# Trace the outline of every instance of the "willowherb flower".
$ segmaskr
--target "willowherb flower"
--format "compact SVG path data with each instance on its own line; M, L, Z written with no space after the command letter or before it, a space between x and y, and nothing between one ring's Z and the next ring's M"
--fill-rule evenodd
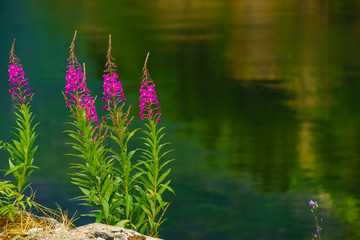
M104 98L103 96L102 100L107 102L108 101L125 101L124 93L123 92L122 85L120 81L117 81L118 76L117 73L112 73L108 74L105 74L103 75L104 79L103 88L104 88L103 92Z
M89 96L84 96L86 97L82 97L80 104L81 107L84 111L85 109L86 118L88 121L92 120L98 123L98 117L96 111L95 105L94 104L95 100L93 97Z
M140 105L140 109L139 114L141 119L147 118L149 119L153 117L154 116L156 116L156 120L160 122L161 121L160 117L161 113L159 104L155 90L155 85L148 72L146 65L149 54L148 54L146 59L144 68L143 69L143 73L140 91L140 99L139 97Z
M64 95L65 97L65 101L68 107L79 107L85 111L86 119L89 120L93 120L98 124L98 118L96 113L96 109L94 105L95 98L91 97L90 92L87 87L85 73L85 64L83 72L81 66L78 62L75 54L74 47L74 43L76 35L76 31L73 40L70 47L70 57L68 60L67 72L66 77L66 83Z
M125 99L123 91L121 82L117 80L118 78L118 74L114 71L116 70L116 66L114 62L113 63L114 58L111 55L111 48L112 50L111 41L111 33L109 36L109 45L107 54L106 59L107 57L106 65L105 63L106 70L104 70L105 74L103 74L104 81L103 86L103 95L102 100L108 103L102 107L104 111L109 110L111 104L112 105L116 108L118 102L122 101L125 102Z
M84 75L81 71L81 66L78 66L78 69L75 69L72 65L67 66L66 82L65 91L65 95L69 95L70 99L70 100L67 101L67 105L69 106L73 105L74 107L79 99L76 99L76 93L81 94L85 93L86 95L86 89L87 91Z
M28 86L28 79L26 78L21 64L19 64L19 59L16 57L14 48L15 40L15 38L10 52L10 58L9 64L10 64L8 69L9 75L10 86L9 93L11 96L13 101L15 101L19 103L21 102L22 104L28 101L31 101L33 94L34 93L30 93L30 90Z
M69 65L68 67L66 78L65 95L68 95L69 98L65 98L65 101L69 107L81 107L81 109L85 110L86 118L88 120L94 120L97 124L98 118L96 113L96 109L94 105L95 99L91 96L86 84L85 74L83 73L80 64L76 70L73 66Z
M81 100L81 106L85 111L86 116L87 120L93 119L96 123L98 123L98 117L96 113L96 109L94 105L94 101L96 101L90 96L84 96Z

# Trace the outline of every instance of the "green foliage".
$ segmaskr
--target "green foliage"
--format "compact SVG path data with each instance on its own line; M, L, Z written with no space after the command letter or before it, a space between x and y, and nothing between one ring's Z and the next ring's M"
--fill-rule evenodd
M12 174L14 177L14 184L17 188L17 190L21 195L29 185L27 182L34 168L38 168L33 164L34 159L34 155L38 147L39 146L34 146L34 141L36 140L37 136L35 129L38 124L33 124L34 117L30 110L29 104L21 104L16 107L19 112L15 112L16 118L16 122L17 126L15 129L18 131L13 133L17 138L16 140L12 140L12 143L5 143L4 145L10 155L9 164L9 169L5 175Z
M109 138L117 145L117 151L110 149L111 154L111 158L115 159L119 167L113 168L113 174L121 180L120 186L118 190L119 194L117 195L123 202L118 212L121 220L116 224L135 229L136 229L135 222L137 222L141 212L141 205L135 200L137 199L135 195L137 189L139 188L138 183L138 179L141 175L141 173L135 173L138 164L133 165L131 160L137 150L128 151L128 143L132 137L133 137L137 130L129 131L129 126L132 119L129 119L130 107L124 114L123 109L123 105L120 107L115 106L109 109L109 113L106 117L111 120L111 124L107 124L105 127L109 130L110 134Z
M116 105L107 116L110 124L104 123L98 126L94 126L94 122L86 119L84 110L80 108L73 109L73 122L69 123L76 129L66 131L74 141L69 143L77 153L71 155L83 160L79 163L70 164L78 171L72 174L72 183L78 186L83 195L78 197L83 203L95 209L88 216L94 216L97 222L134 229L152 236L158 236L158 228L166 220L162 218L169 204L161 198L165 191L174 192L170 186L170 180L167 179L171 169L165 167L173 160L165 160L166 155L171 151L162 151L170 143L162 143L164 128L157 129L157 122L152 120L146 124L145 137L141 138L145 141L145 149L140 149L144 158L133 165L132 161L136 150L129 151L128 144L138 129L130 131L128 127L132 119L129 119L129 108L126 112L122 112L122 106L117 109ZM111 149L105 144L105 140L113 141L116 145L116 149Z
M18 112L15 112L16 117L17 131L13 133L17 139L12 139L12 143L4 143L0 140L0 148L4 148L10 153L9 164L9 169L4 175L12 174L14 177L13 183L9 181L0 181L0 217L8 215L12 221L14 219L14 215L18 210L35 207L37 210L37 205L32 201L33 195L28 197L23 194L26 189L31 185L27 183L34 168L38 168L33 164L34 160L34 155L37 149L34 145L37 135L35 131L37 124L33 124L34 117L30 110L30 104L18 104L16 108Z
M4 216L8 214L11 220L13 220L14 215L18 209L17 208L13 203L13 199L15 199L17 195L16 186L11 183L12 182L6 181L1 181L0 184L0 217Z
M22 194L19 194L19 192L17 192L17 187L9 181L1 180L0 183L0 217L7 215L9 216L11 220L14 220L14 216L17 212L17 211L21 209L24 210L28 207L31 208L34 206L37 210L37 205L33 202L32 197L27 197Z
M145 213L147 218L142 227L142 231L146 231L147 234L151 236L158 236L158 227L166 220L162 217L170 203L166 202L162 198L163 193L167 190L175 194L173 190L169 185L172 180L166 180L171 170L171 168L166 169L165 166L174 160L165 160L166 155L173 150L166 151L162 151L164 147L171 143L162 143L162 140L165 134L163 133L164 127L157 129L158 122L153 119L148 119L148 123L145 124L146 128L144 131L145 137L141 138L145 141L145 148L141 149L143 154L143 159L141 162L143 168L138 168L142 174L140 177L142 186L141 191L141 195L145 200L142 205L142 208Z
M165 190L174 192L170 186L170 182L167 178L171 170L164 168L173 160L164 160L169 151L163 151L164 147L169 144L160 142L164 136L162 132L164 128L156 129L157 122L150 118L144 133L147 135L143 138L146 147L141 150L144 160L133 161L137 150L128 150L128 143L138 130L129 130L129 126L132 120L129 116L130 106L126 112L123 111L124 104L120 106L121 101L124 101L122 90L118 93L119 89L111 89L111 94L104 98L107 103L103 109L108 111L105 117L108 120L94 127L94 121L86 117L86 108L90 107L83 103L81 98L85 96L84 92L89 93L88 89L84 90L85 76L85 65L83 75L73 77L71 69L75 69L77 61L74 50L74 43L76 36L76 30L70 49L69 68L67 79L67 86L78 83L78 77L82 79L81 90L76 90L70 95L72 100L68 100L64 92L65 100L69 107L74 120L70 123L75 129L66 131L73 141L69 143L77 153L72 155L82 160L80 163L73 163L72 167L78 171L72 174L72 183L78 186L83 195L78 197L85 204L96 209L87 215L96 217L96 221L117 226L127 227L152 236L158 236L158 228L164 221L163 216L169 204L161 198ZM121 84L117 82L114 73L116 66L111 55L111 36L109 36L109 46L105 72L109 72L108 79L104 81L104 89L113 88L115 83L121 89ZM104 141L109 141L117 148L111 149ZM146 62L143 70L146 71ZM110 79L115 82L109 83Z
M78 153L76 154L69 154L84 160L84 163L73 163L72 167L78 170L77 172L72 174L72 183L78 186L83 195L78 198L88 203L86 204L96 209L94 211L86 215L96 217L96 222L100 222L113 225L117 223L118 218L116 213L117 209L122 203L116 196L121 181L112 172L113 160L106 156L107 150L103 144L104 137L99 126L94 126L92 121L87 121L85 115L85 111L80 108L74 109L77 113L75 119L70 124L74 126L76 130L69 130L65 132L76 141L69 143Z

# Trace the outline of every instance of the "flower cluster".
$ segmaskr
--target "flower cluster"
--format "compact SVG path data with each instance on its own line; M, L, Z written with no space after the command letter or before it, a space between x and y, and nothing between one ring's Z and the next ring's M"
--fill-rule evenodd
M70 96L70 100L66 101L68 106L75 105L77 101L76 97L76 93L85 94L88 92L84 92L87 90L86 85L84 74L81 71L81 65L77 70L73 68L74 67L70 65L66 68L68 68L66 78L65 94Z
M92 120L98 123L98 119L95 108L94 103L95 99L91 97L90 92L87 87L86 83L85 70L85 63L84 66L83 73L81 66L78 61L75 52L75 41L77 32L76 30L73 39L71 43L69 52L70 56L68 60L67 72L66 77L66 83L64 95L67 106L71 108L80 108L85 111L85 116L88 121ZM67 95L71 98L69 99L65 96Z
M93 120L97 123L98 123L98 117L96 113L96 109L94 105L94 101L96 101L90 96L83 96L81 103L81 108L85 110L86 118L88 120L92 119Z
M320 228L322 227L318 227L316 230L316 234L312 235L315 237L313 238L318 238L318 235L322 229Z
M10 88L9 93L12 97L12 99L18 102L24 103L27 99L28 100L30 101L34 93L30 93L30 90L28 86L28 79L26 78L21 64L17 64L12 63L14 64L9 65L9 70L8 68L9 74Z
M27 101L31 101L33 94L34 93L30 93L30 90L28 86L28 79L26 78L21 64L19 64L19 59L16 57L14 47L15 43L15 39L14 39L10 53L9 62L10 65L8 70L9 74L10 88L9 93L11 96L13 101L23 104Z
M154 116L154 112L157 108L157 118L156 120L160 122L161 121L160 117L161 113L159 104L155 90L155 85L150 77L150 76L146 68L143 70L144 74L142 80L140 91L140 99L139 97L140 105L140 110L139 114L141 119L148 118L148 119ZM152 106L156 104L156 107Z
M105 74L103 75L104 79L103 88L104 88L103 93L104 97L101 99L105 102L111 101L111 104L115 104L118 102L116 101L121 101L125 102L125 99L123 91L121 82L117 80L118 76L116 72L111 74ZM108 105L104 105L103 110L105 111L109 107Z
M102 100L108 103L103 106L103 110L110 110L110 105L113 105L114 109L116 109L117 105L120 101L125 102L125 99L123 91L121 82L117 81L118 77L118 75L115 71L117 66L116 65L114 61L115 60L111 55L111 51L112 47L111 42L111 33L109 36L109 45L106 57L107 60L105 65L106 69L104 70L105 74L103 74L104 81L103 86L104 90L103 91L104 98L103 96ZM103 118L107 118L105 115Z
M310 206L314 208L317 207L318 207L318 206L317 202L315 202L312 200L310 200L309 203Z
M97 124L98 118L96 113L96 109L94 105L94 99L90 96L90 92L86 86L85 75L82 71L80 64L76 70L71 64L66 68L68 68L66 78L65 95L69 95L70 99L65 98L68 107L72 107L70 106L77 107L81 107L81 109L85 110L86 118L88 120L94 120Z
M317 214L318 204L316 201L311 200L310 199L309 204L311 208L311 211L314 217L315 221L316 228L315 233L314 235L313 233L313 237L316 238L321 239L321 232L322 228L320 226L318 216Z

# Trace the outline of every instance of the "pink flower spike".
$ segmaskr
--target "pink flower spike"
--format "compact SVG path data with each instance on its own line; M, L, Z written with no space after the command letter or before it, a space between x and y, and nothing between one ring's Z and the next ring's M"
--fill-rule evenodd
M103 71L105 72L103 75L104 80L103 85L103 95L102 100L111 104L115 106L120 102L125 102L125 99L122 87L122 85L121 81L117 80L119 76L118 75L115 71L116 70L116 66L114 62L113 63L114 58L111 55L111 35L109 35L109 45L107 54L106 59L107 57L107 61L104 67L108 67ZM106 108L109 109L109 106Z
M104 83L103 85L104 89L103 93L104 97L101 99L104 101L109 101L110 99L114 99L117 101L125 101L124 95L121 82L116 80L118 79L118 75L115 73L110 73L108 74L104 74ZM110 102L113 104L115 104L114 100Z
M65 95L69 95L70 100L65 100L68 106L75 107L80 107L85 110L86 118L88 121L92 120L98 123L98 118L96 113L96 109L94 105L94 100L92 96L91 98L90 92L87 88L87 86L84 73L82 73L82 69L80 65L77 66L77 70L74 66L70 65L67 68L66 82L65 91Z
M25 94L31 91L28 87L24 87L28 85L28 79L26 78L21 64L19 64L19 59L16 57L14 48L15 40L15 38L10 52L10 59L9 64L10 64L8 68L10 85L9 93L11 96L13 101L15 101L22 104L27 103L32 100L33 93L29 94Z
M149 55L148 53L143 70L143 74L142 79L140 90L140 95L139 99L140 105L140 110L139 114L142 118L140 119L144 119L143 115L145 114L148 119L154 117L154 112L153 114L154 109L160 109L159 103L157 97L155 90L155 85L153 81L150 76L146 67L147 61ZM160 122L161 111L157 111L159 112L155 115L156 117L158 122Z

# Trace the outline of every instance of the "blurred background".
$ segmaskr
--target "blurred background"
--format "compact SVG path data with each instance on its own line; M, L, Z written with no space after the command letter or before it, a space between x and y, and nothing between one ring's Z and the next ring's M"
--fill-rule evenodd
M69 182L69 163L77 160L65 155L73 150L65 144L69 139L64 132L69 113L61 93L65 86L65 74L69 47L75 30L77 30L76 51L79 61L86 63L88 84L93 94L98 96L98 113L101 114L102 75L108 43L108 34L112 34L113 52L128 103L133 106L134 128L142 125L137 113L141 71L147 52L151 52L148 67L156 86L163 115L162 123L167 129L166 140L171 141L176 161L172 163L172 185L177 195L167 197L173 201L166 214L167 220L160 229L162 238L169 240L189 240L242 239L251 240L310 239L315 229L308 202L312 199L319 201L324 239L360 239L360 57L360 2L349 0L181 0L112 0L106 1L84 0L0 0L0 138L9 142L14 124L14 107L8 94L8 80L7 63L12 41L16 38L15 48L35 95L31 106L39 125L38 150L34 164L41 168L35 171L30 180L37 191L36 201L50 208L56 208L55 202L71 214L82 214L90 210L71 199L79 195L79 190ZM6 169L8 156L5 151L0 151L0 168ZM75 224L85 224L94 220L82 217Z

